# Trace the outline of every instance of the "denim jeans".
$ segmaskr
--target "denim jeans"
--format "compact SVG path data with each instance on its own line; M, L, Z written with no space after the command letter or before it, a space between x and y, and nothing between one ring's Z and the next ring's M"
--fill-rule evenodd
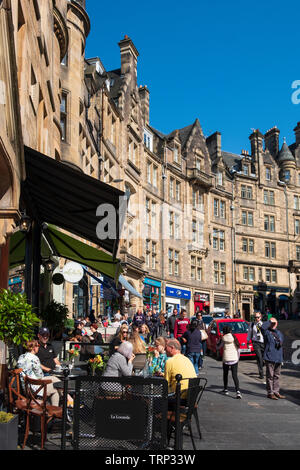
M194 366L196 374L200 373L199 372L199 365L198 367L200 356L202 355L199 353L189 353L187 357L190 359Z

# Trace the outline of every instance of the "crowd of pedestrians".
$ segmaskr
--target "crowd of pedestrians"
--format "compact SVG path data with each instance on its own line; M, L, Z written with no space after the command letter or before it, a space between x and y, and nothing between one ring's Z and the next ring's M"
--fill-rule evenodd
M109 356L114 358L109 364L108 372L113 370L115 374L122 374L126 371L132 371L132 362L136 354L145 354L151 344L154 350L152 361L150 365L151 372L156 375L165 376L170 384L175 378L176 373L191 373L191 366L193 371L193 376L200 376L206 352L206 341L207 337L206 328L200 311L189 320L187 313L183 308L180 312L175 308L169 317L165 312L157 312L155 308L146 310L138 309L133 316L122 315L118 310L112 320L108 321L107 317L96 318L93 312L87 317L76 322L74 330L69 334L68 339L99 346L103 345L103 338L98 328L106 324L116 327L116 333L109 345ZM265 382L268 399L276 400L285 398L280 392L280 376L283 359L283 335L278 329L278 321L270 315L268 320L264 322L261 312L255 312L254 321L249 324L247 340L247 347L252 343L256 357L259 377ZM237 399L242 398L238 375L238 367L240 356L240 348L239 341L229 326L225 324L217 349L222 349L223 383L223 394L228 395L229 372L231 372ZM29 364L25 369L32 367L34 376L37 362L39 371L37 376L48 377L59 363L49 339L49 329L41 328L38 333L37 344L29 345L31 351L20 357L19 365ZM170 362L170 358L180 355ZM227 311L227 318L232 318ZM56 394L52 399L57 399Z

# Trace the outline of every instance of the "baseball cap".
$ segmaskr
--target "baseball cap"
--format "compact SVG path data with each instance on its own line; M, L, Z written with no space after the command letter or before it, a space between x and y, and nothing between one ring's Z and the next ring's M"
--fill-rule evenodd
M39 334L43 336L44 335L49 335L50 333L48 328L47 327L43 327L39 329Z

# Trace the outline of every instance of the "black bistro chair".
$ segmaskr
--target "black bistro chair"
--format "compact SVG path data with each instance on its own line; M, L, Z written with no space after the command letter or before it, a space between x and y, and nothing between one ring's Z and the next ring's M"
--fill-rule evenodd
M192 418L194 415L200 440L202 438L198 414L198 406L208 379L200 377L185 379L182 379L182 375L177 375L176 378L177 381L175 399L176 406L175 407L175 411L168 411L168 446L172 435L174 433L175 447L176 450L182 450L183 446L183 428L187 425L189 432L194 451L196 447L192 430ZM188 380L189 381L187 390L181 391L181 386L180 382L183 380Z
M76 390L74 408L74 436L73 445L75 450L136 450L165 449L167 442L167 414L168 384L165 379L153 377L149 378L137 377L100 377L83 376L76 378Z

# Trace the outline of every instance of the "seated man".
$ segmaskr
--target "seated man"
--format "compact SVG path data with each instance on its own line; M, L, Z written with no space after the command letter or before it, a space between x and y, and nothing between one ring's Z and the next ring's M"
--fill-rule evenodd
M36 355L39 358L44 375L50 375L51 371L55 369L56 365L60 365L60 362L56 356L54 350L53 346L49 342L48 344L49 338L49 329L44 327L39 329L38 337L39 343L39 349Z
M181 352L181 346L178 340L174 339L168 339L166 346L166 353L169 359L165 362L165 367L164 378L168 381L169 387L169 392L175 392L177 383L175 378L178 373L185 379L192 378L196 378L197 376L195 372L195 369L191 361L185 356ZM187 390L188 386L188 380L181 380L181 391Z

